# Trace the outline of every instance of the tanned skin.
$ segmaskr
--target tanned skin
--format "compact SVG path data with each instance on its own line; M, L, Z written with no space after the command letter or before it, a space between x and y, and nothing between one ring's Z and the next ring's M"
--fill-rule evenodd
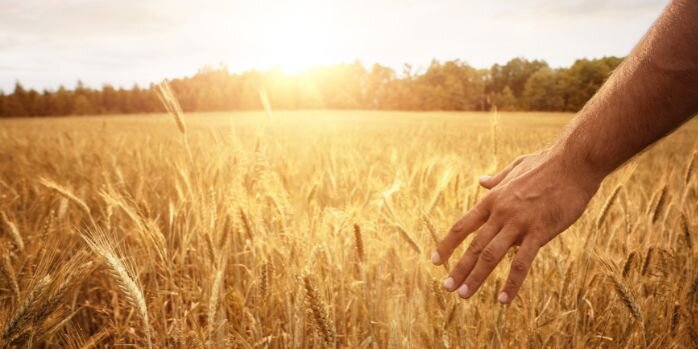
M439 265L446 262L469 234L476 234L464 254L454 266L443 285L449 291L457 291L462 298L469 298L474 294L512 246L520 246L511 264L509 276L499 295L500 303L509 303L515 298L539 249L565 230L579 218L598 189L603 179L623 163L690 119L698 110L698 0L675 0L665 10L655 24L599 91L585 106L551 146L536 153L520 157L496 175L481 177L480 184L491 191L458 221L439 244L432 257L432 263Z

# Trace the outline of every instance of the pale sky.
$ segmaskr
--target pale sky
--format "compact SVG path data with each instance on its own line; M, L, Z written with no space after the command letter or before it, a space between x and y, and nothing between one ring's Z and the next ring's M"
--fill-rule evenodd
M553 66L568 66L577 58L627 55L670 0L421 0L212 0L208 1L158 0L0 0L0 89L10 93L16 80L31 88L55 88L62 84L71 89L79 78L89 86L98 87L105 83L127 87L137 83L143 86L162 79L189 76L205 65L227 64L231 72L279 67L288 72L295 72L309 66L361 60L367 67L376 62L400 70L404 62L423 70L433 58L440 60L460 59L478 68L488 67L494 63L504 63L515 56L543 59Z

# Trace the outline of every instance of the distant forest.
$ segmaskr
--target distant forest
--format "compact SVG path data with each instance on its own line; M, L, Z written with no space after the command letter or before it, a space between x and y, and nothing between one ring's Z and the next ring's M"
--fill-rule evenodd
M567 68L552 68L544 61L515 58L503 65L496 64L488 69L477 69L459 60L442 62L434 61L422 72L415 73L411 65L405 65L401 73L375 63L369 70L359 62L313 68L299 74L286 74L278 70L264 71L250 71L238 74L230 73L225 66L205 67L192 77L171 80L170 85L185 112L262 109L259 94L260 87L266 91L273 109L370 109L423 111L432 110L476 111L489 110L496 106L500 110L547 111L578 111L593 95L623 59L615 57L606 57L598 59L580 59ZM155 92L155 85L125 89L105 85L100 89L87 88L79 81L74 89L42 90L25 89L18 81L10 94L0 91L0 117L115 114L165 112Z

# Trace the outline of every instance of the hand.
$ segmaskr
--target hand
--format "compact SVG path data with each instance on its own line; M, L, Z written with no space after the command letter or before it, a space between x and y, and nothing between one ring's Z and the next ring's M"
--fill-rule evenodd
M446 261L469 234L478 231L467 250L444 282L445 288L450 292L457 290L461 297L468 298L474 294L512 246L520 245L512 263L508 278L498 298L501 303L508 303L516 296L539 249L575 222L581 215L597 190L601 180L587 173L580 167L565 165L563 154L551 151L544 151L540 153L520 157L495 176L480 177L480 184L491 191L453 226L447 235L438 245L431 262L438 265Z

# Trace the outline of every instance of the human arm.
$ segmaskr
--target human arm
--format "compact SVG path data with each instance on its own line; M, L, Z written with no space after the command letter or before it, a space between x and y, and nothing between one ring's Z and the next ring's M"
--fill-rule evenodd
M450 291L457 290L464 299L472 296L512 246L521 245L512 263L509 276L499 296L501 302L508 303L515 297L539 249L570 226L580 217L604 178L623 163L691 118L698 110L698 20L698 2L690 0L675 0L670 4L650 30L599 91L585 106L551 146L535 154L520 157L495 176L481 178L480 183L491 191L456 223L437 247L432 259L435 264L443 264L468 235L478 231L465 253L451 271L444 286Z

